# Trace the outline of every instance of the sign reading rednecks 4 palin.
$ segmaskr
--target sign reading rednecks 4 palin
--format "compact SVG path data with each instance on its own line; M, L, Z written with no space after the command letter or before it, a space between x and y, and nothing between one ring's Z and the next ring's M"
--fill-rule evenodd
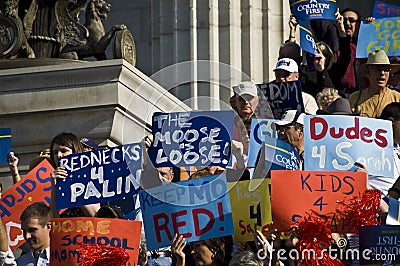
M348 171L353 167L355 162L361 163L368 169L368 173L371 175L393 178L394 171L393 158L393 139L392 126L390 121L354 116L346 116L337 115L333 116L306 116L305 120L304 143L305 150L304 155L305 170Z

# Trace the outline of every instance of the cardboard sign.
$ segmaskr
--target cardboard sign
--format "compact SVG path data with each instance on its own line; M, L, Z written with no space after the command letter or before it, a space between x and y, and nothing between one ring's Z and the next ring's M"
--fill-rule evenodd
M278 136L276 131L272 129L271 125L278 120L268 119L252 119L251 123L250 138L249 146L248 157L247 167L255 167L256 163L257 157L262 146L266 136L276 139Z
M290 8L292 13L296 17L298 21L301 20L305 21L315 19L321 19L336 20L335 15L337 8L336 0L300 0L302 1L296 0L289 0Z
M359 58L367 58L368 54L376 50L384 50L388 56L396 56L400 55L400 31L399 27L400 23L400 17L391 17L385 18L377 19L371 23L361 22L359 31L359 35L357 44L356 57Z
M17 183L12 186L12 187L2 194L2 198L0 204L0 215L7 232L8 236L9 245L12 250L14 250L21 245L24 241L23 233L22 233L20 221L20 216L25 208L35 202L42 202L50 206L52 183L50 176L50 173L54 170L47 160L44 160L27 174Z
M173 183L168 184L147 190L143 190L139 193L145 232L147 248L150 251L161 247L170 246L173 238L175 234L179 234L186 238L186 242L189 242L206 239L229 235L233 234L233 226L231 208L227 187L226 178L225 174L217 175Z
M234 242L239 242L254 241L254 232L259 229L265 236L267 233L269 228L268 227L272 220L271 213L271 208L269 188L269 179L255 179L253 180L241 181L237 183L228 183L229 189L229 195L231 203L234 228Z
M299 21L300 35L300 45L301 49L309 53L314 55L317 54L317 48L315 42L312 31L309 28L303 21Z
M75 218L56 218L52 220L50 253L51 266L80 265L79 256L77 249L80 248L80 244L96 244L123 248L129 254L130 260L124 265L129 266L137 265L141 230L141 222L128 220L105 218L79 217Z
M371 15L377 19L379 18L390 17L400 17L400 6L386 3L379 1L375 1L373 12L373 15Z
M389 205L387 218L386 219L386 224L391 225L400 225L400 202L397 200L393 198L389 198L389 202L388 205Z
M150 159L155 167L206 166L221 166L226 167L230 159L230 144L233 134L233 120L234 115L233 111L204 111L200 112L154 113L152 122L153 144L148 151Z
M394 171L392 126L390 121L354 116L347 116L336 115L332 116L306 116L304 128L304 142L305 150L304 154L305 170L318 170L349 171L353 166L355 162L359 162L367 168L370 175L392 178Z
M66 157L60 159L59 165L64 167L68 173L68 177L61 182L57 182L56 197L56 208L59 209L73 207L77 207L90 204L118 200L138 193L140 184L140 180L142 157L142 150L141 143L134 143L108 149L96 150L91 152L72 154Z
M326 218L330 223L333 232L342 232L346 230L343 223L338 219L335 213L337 206L337 200L342 201L349 199L353 196L359 196L362 192L366 190L366 173L362 172L333 172L311 171L291 171L279 170L277 171L271 171L271 192L272 218L274 223L274 227L281 231L287 231L291 224L302 221L304 217L313 214Z
M304 111L304 106L301 91L301 85L300 81L295 81L291 82L274 82L261 84L257 85L262 92L269 103L273 113L275 119L281 119L282 115L288 110L292 110L292 109Z
M360 265L400 265L399 246L400 226L380 225L375 226L364 226L360 227L359 235L360 259Z
M265 137L265 157L266 169L273 170L300 170L300 158L298 154L291 145L279 139L275 139L267 137Z
M11 128L0 128L0 163L7 162L8 162L8 155L10 151L11 153Z

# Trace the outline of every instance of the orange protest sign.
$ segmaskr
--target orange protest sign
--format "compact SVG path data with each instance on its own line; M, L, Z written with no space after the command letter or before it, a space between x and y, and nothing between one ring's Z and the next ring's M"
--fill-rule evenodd
M20 215L26 207L35 202L42 202L50 206L51 191L52 187L50 173L54 170L47 160L44 160L32 170L21 180L15 184L2 195L2 199L0 203L0 215L7 231L10 248L14 250L21 245L24 241L20 223Z
M272 216L274 227L280 231L287 231L291 224L302 221L303 217L305 217L309 214L315 214L322 217L326 217L331 224L331 228L333 232L341 232L345 231L344 224L339 221L336 213L337 201L345 201L355 196L359 196L362 192L366 190L366 181L367 183L366 173L362 172L337 172L315 171L294 171L280 170L278 171L271 171L271 194Z
M65 265L79 265L79 255L77 251L81 244L95 244L123 248L129 255L129 260L125 266L130 266L137 265L138 254L140 241L141 227L142 223L139 221L105 218L78 217L76 218L56 218L52 220L50 252L50 260L52 266Z

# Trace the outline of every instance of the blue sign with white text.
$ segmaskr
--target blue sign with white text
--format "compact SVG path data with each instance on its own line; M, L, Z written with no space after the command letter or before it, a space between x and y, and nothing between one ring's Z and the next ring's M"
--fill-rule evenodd
M269 104L275 119L281 119L282 115L288 110L301 110L301 112L304 112L304 107L301 88L301 84L299 80L295 81L285 82L276 82L274 81L269 83L259 84L257 85L258 87L264 95Z
M382 177L393 178L394 173L393 148L393 139L392 126L390 121L354 116L333 115L329 116L305 116L304 127L304 152L305 170L344 171L349 171L353 166L355 162L361 163L367 168L369 174Z
M153 144L148 150L149 157L155 167L208 166L221 166L226 167L230 159L230 145L233 135L233 129L234 111L201 111L199 112L154 113L152 122Z
M300 36L300 45L301 49L311 54L317 54L317 49L313 35L312 31L309 28L304 22L300 21L299 20Z
M140 186L140 180L142 160L142 150L141 143L134 143L107 149L97 150L90 152L72 154L66 157L60 158L59 165L65 168L69 176L61 181L57 182L56 197L56 207L58 210L64 208L77 207L90 204L112 201L137 194Z
M273 130L271 124L278 120L268 119L252 119L251 124L250 137L248 155L247 167L255 167L256 165L257 158L266 136L277 139L277 131Z
M373 12L373 14L372 16L377 19L379 18L390 17L400 17L400 6L386 3L379 1L375 1Z
M336 20L335 14L337 10L336 0L289 0L291 11L294 15L298 21L301 20L305 21L315 19L321 19Z
M234 233L230 200L227 188L226 178L225 174L217 175L168 184L139 192L140 201L144 223L144 227L146 238L147 249L150 251L163 247L170 246L173 238L175 234L181 235L189 242L230 235Z
M0 128L0 163L9 161L8 160L8 155L11 151L11 128Z
M368 54L376 50L384 50L388 56L400 56L400 38L399 29L398 25L400 25L400 17L390 17L386 18L377 19L371 23L367 23L362 21L359 29L359 33L356 52L356 58L367 58Z

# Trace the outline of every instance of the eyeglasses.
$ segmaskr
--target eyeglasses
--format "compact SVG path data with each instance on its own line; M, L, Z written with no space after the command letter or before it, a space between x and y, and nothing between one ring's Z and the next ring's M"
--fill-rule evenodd
M343 17L343 21L345 22L348 21L350 23L354 23L358 20L352 17Z
M390 72L391 68L388 66L370 66L370 69L378 72L382 72L382 71L386 72Z

